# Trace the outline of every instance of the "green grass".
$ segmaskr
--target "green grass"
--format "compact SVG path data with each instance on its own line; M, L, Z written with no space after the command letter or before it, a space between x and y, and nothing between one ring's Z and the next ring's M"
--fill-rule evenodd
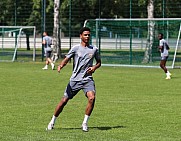
M55 129L48 132L45 129L53 114L55 107L62 96L71 74L72 64L68 64L59 75L56 70L54 71L50 70L44 71L40 68L44 67L44 63L16 63L0 63L0 74L1 78L0 85L0 140L3 141L85 141L167 141L180 141L181 139L181 82L181 69L172 69L170 70L173 75L172 80L165 80L165 75L161 69L137 68L115 67L102 67L95 72L94 77L96 83L97 93L95 108L89 121L89 132L85 133L80 128L84 115L85 108L87 101L82 91L72 100L68 104L56 122Z

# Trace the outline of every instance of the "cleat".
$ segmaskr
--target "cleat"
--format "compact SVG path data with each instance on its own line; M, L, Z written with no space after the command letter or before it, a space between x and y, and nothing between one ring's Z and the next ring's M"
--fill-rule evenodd
M45 67L41 69L46 70L49 68Z
M85 123L83 124L82 125L82 129L84 132L88 132L88 127L86 123Z
M172 78L169 76L166 77L167 81L168 80Z
M46 129L47 131L50 130L54 129L54 124L50 123L49 123L47 128Z

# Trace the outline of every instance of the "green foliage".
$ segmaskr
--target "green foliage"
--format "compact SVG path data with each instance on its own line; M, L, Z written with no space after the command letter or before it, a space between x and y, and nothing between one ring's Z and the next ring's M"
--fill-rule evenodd
M0 84L1 88L0 101L0 141L53 141L57 140L62 141L142 141L180 141L181 127L181 97L179 84L181 83L181 74L179 69L170 70L172 74L172 80L165 80L165 75L161 69L114 67L102 67L95 72L94 77L96 84L97 91L95 108L89 121L89 132L87 133L82 132L80 127L84 116L84 112L87 101L82 91L72 100L68 103L63 112L57 120L56 122L55 129L49 132L45 131L45 129L52 116L55 107L62 95L71 75L72 65L68 64L59 75L56 70L54 71L50 70L44 71L41 68L45 63L0 63L0 69L1 79Z
M130 18L130 13L132 18L147 18L147 7L148 1L142 0L132 0L130 6L130 1L126 0L89 0L85 1L79 0L66 0L62 1L60 0L60 6L61 28L64 33L65 33L65 37L69 35L69 22L70 24L69 14L71 17L71 30L72 36L77 36L77 32L83 23L86 19L105 18ZM32 0L28 1L20 0L1 0L0 3L1 10L0 13L0 25L7 25L11 26L14 25L23 26L21 25L28 26L36 26L38 32L41 32L42 8L42 0ZM155 18L160 18L164 17L173 18L180 17L181 13L180 7L181 1L177 0L158 0L153 2L155 3L154 8L154 14ZM50 0L46 0L46 27L49 32L53 32L53 22L54 10L53 12L54 5L54 1ZM70 8L71 3L71 10Z
M29 21L29 26L36 26L39 32L40 32L41 26L40 22L41 20L40 21L41 17L41 13L40 15L41 7L41 0L33 0L33 4L30 16Z

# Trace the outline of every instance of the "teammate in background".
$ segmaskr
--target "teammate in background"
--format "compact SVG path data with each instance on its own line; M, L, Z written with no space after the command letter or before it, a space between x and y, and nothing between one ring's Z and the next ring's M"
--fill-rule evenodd
M166 67L166 63L169 55L169 51L168 53L169 48L168 44L165 40L164 38L163 40L163 34L161 33L158 34L159 43L159 47L158 47L160 51L161 55L160 67L163 69L166 75L166 79L171 79L171 74Z
M82 125L82 130L86 132L88 131L88 120L92 112L94 107L96 90L95 89L95 85L92 74L96 71L95 70L101 66L101 60L98 52L98 48L89 44L90 36L90 29L86 27L84 27L80 29L80 35L81 43L77 45L76 45L72 48L70 50L63 61L62 61L58 67L58 72L60 72L63 67L69 62L70 58L73 58L73 70L72 75L68 84L64 92L64 95L60 101L55 109L54 115L48 125L47 130L52 130L54 127L55 122L57 118L62 111L64 107L70 99L72 99L80 90L84 90L83 91L88 100L87 106L86 106L84 119ZM94 66L93 63L94 58L96 60L96 64Z
M48 69L49 62L51 65L53 71L55 66L52 60L51 59L52 48L51 47L52 43L52 39L49 35L48 37L48 33L46 31L44 32L43 33L43 39L42 43L44 46L44 52L46 56L46 63L45 61L46 65L41 69L46 70Z

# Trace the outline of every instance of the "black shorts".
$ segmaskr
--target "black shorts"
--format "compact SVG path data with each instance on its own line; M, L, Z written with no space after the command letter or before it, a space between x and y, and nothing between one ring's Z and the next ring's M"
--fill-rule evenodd
M52 57L51 56L52 51L51 48L44 48L45 57L48 58Z
M46 51L46 58L50 58L51 56L52 51Z

